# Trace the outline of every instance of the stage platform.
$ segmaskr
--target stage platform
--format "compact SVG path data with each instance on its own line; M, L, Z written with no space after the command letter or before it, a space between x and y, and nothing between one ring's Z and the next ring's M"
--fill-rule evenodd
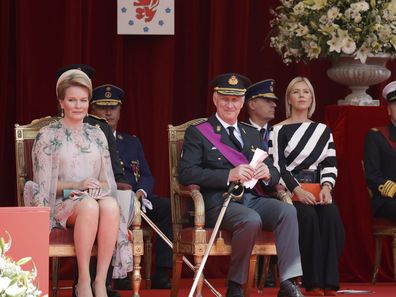
M340 290L347 292L339 292L339 296L347 295L353 297L365 296L386 297L392 297L396 296L396 283L378 283L374 285L367 283L342 283ZM148 290L144 288L144 281L140 293L140 297L166 297L170 296L170 290ZM263 292L259 293L256 289L252 289L250 297L277 297L278 288L264 288ZM222 295L225 296L226 290L226 281L223 279L211 279L209 280ZM182 285L179 295L179 297L187 297L192 284L192 280L184 279ZM57 297L71 297L71 290L60 290ZM132 291L119 291L122 297L132 297ZM203 297L215 297L206 287L203 292ZM60 285L71 285L71 281L60 281Z

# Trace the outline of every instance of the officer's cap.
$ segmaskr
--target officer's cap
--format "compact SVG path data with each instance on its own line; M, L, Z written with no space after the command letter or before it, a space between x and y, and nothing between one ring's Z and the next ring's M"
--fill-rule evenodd
M214 86L214 91L219 93L225 95L244 96L248 87L252 82L246 77L242 75L235 73L228 73L222 74L217 76L211 83L212 86Z
M396 81L392 81L384 87L382 94L383 96L389 103L395 101L396 99Z
M275 81L272 79L268 79L261 81L249 86L246 92L245 98L246 102L253 99L258 98L264 98L274 100L278 100L277 96L274 93L274 87Z
M97 87L93 90L93 95L92 97L91 104L94 104L104 106L116 106L122 104L122 101L124 98L125 93L122 89L114 85L109 84L105 84Z
M69 70L76 69L83 71L90 79L96 74L96 70L92 67L88 65L84 64L69 64L71 65L67 65L56 70L56 77L58 78L65 72Z

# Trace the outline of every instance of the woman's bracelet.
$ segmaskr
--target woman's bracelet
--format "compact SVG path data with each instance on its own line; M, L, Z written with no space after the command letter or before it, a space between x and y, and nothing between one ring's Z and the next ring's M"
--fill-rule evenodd
M331 192L333 188L332 185L328 182L324 182L322 185L322 190L324 186L327 186Z

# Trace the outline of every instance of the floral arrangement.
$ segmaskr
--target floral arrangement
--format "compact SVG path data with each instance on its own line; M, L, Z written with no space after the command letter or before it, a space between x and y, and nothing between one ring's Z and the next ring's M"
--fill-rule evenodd
M0 297L36 297L41 296L41 292L38 288L38 286L34 284L35 279L37 275L37 271L35 266L33 262L33 267L31 271L26 271L22 270L21 266L31 261L30 257L23 258L16 262L13 261L4 254L10 249L12 241L10 236L7 231L9 239L7 243L5 242L3 237L0 238Z
M274 17L271 22L272 27L270 44L282 57L285 64L302 61L306 62L324 56L338 56L342 54L351 55L365 63L368 56L378 54L388 54L392 55L396 53L396 0L280 0L281 4L273 11Z

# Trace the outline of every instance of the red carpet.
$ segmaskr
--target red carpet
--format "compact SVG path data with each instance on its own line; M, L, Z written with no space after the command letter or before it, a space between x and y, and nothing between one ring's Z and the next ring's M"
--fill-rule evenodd
M353 293L351 292L339 293L339 296L346 296L348 295L352 297L366 296L385 297L396 297L396 284L392 283L378 283L374 286L366 283L343 283L340 290L363 291L369 291L365 293ZM141 297L166 297L170 296L170 290L146 290L143 282L140 294ZM265 288L262 293L258 293L257 289L251 289L251 297L277 297L278 288ZM225 280L219 279L209 280L224 297L226 291ZM191 286L193 282L186 279L182 284L182 289L180 290L179 297L187 297ZM60 290L57 297L71 297L71 290ZM203 297L212 297L214 296L205 286L203 293ZM131 291L119 291L122 297L131 297L132 295ZM67 281L68 282L61 282L61 285L70 285L71 282Z

